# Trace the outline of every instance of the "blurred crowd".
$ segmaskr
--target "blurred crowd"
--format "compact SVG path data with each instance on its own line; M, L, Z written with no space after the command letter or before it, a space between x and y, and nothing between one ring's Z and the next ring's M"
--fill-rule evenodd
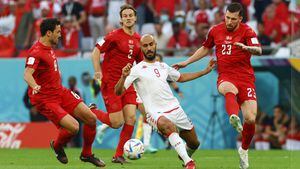
M96 42L107 33L119 27L119 9L122 4L127 3L132 4L137 10L138 15L137 30L140 34L151 33L157 38L159 50L163 50L164 54L171 56L174 55L185 55L190 53L200 47L210 27L223 21L227 4L233 2L239 2L244 6L245 12L243 21L249 24L257 32L259 39L263 46L267 46L276 47L285 46L292 41L300 37L300 25L299 21L300 17L299 7L291 5L289 0L185 0L77 0L0 0L0 57L22 57L26 56L28 48L40 37L39 26L43 18L54 17L60 18L63 25L62 34L62 41L56 51L59 57L76 56L79 51L90 51ZM267 49L264 54L270 53Z

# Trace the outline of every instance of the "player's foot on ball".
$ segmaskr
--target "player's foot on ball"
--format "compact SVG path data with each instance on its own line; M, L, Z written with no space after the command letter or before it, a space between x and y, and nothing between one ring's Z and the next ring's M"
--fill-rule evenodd
M229 120L231 125L235 128L238 133L239 131L239 133L243 131L243 126L242 126L240 118L237 116L237 115L233 114L231 115Z
M123 156L119 156L117 157L113 157L112 159L112 163L122 163L120 164L128 163L128 162Z
M68 163L68 159L65 153L63 148L58 149L60 150L55 150L54 145L54 140L50 141L50 146L51 148L54 152L56 156L56 157L58 160L59 161L64 164L67 164Z
M185 165L185 169L196 169L196 165L194 161L192 160Z
M97 109L97 105L94 103L90 103L88 107L91 109Z
M240 158L240 169L247 169L249 168L248 155L248 150L244 150L240 147L238 151Z
M150 145L145 148L145 153L148 154L152 154L157 152L159 150L153 147L151 146L153 145Z
M93 164L98 167L105 167L105 165L104 161L103 161L100 159L94 156L94 154L93 154L89 156L85 156L81 155L80 158L80 160L84 162L88 162Z

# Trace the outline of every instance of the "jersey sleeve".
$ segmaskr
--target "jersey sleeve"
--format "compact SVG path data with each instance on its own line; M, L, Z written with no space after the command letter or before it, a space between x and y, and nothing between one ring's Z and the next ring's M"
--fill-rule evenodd
M246 45L249 46L261 46L258 40L256 33L250 28L246 31L245 35Z
M209 31L207 35L206 40L201 44L205 47L208 48L213 48L214 44L215 46L214 41L214 37L213 33L215 28L213 26Z
M128 75L124 83L124 86L127 90L132 84L132 83L138 79L138 75L137 71L135 67L134 66L131 70L130 74Z
M171 67L166 64L165 65L167 68L168 74L167 81L172 81L170 82L174 81L177 81L180 77L180 72L175 69Z
M103 39L96 44L96 47L101 51L99 52L104 53L110 49L114 46L114 35L112 32L110 33L103 38L105 39Z
M38 65L39 65L40 59L38 56L33 55L29 55L26 60L26 64L25 67L36 69L37 69Z

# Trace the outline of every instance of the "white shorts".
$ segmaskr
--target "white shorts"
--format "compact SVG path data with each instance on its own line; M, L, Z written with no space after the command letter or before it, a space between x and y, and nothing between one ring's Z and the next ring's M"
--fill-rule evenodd
M170 120L173 124L175 124L178 129L181 130L190 130L194 127L192 122L188 117L184 111L181 107L177 107L171 111L164 113L146 113L146 119L148 123L156 129L158 129L157 126L157 122L161 116L163 116Z

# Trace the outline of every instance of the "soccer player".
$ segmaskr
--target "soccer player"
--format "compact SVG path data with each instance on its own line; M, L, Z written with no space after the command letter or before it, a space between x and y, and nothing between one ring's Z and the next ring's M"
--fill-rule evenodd
M207 38L202 47L197 50L194 54L185 61L174 65L177 69L182 68L202 58L208 54L210 49L214 46L216 51L218 69L218 80L217 84L218 90L225 98L225 107L227 112L230 117L230 123L238 132L242 132L242 145L238 151L240 158L240 168L245 169L249 167L248 156L248 149L255 131L255 122L257 107L255 88L255 78L253 69L250 62L251 55L261 55L262 51L256 35L254 31L250 27L243 23L241 23L242 19L242 6L238 3L231 3L227 8L225 16L225 22L214 26L210 29ZM239 108L241 108L244 119L243 127L239 117L238 118Z
M113 157L112 162L124 164L126 161L123 155L123 147L126 141L130 139L132 135L136 118L135 115L137 105L136 98L136 93L132 85L121 97L114 94L114 87L122 73L122 68L129 63L139 62L143 60L143 56L139 46L140 36L135 31L135 24L137 19L136 10L131 6L126 4L121 7L119 14L122 21L120 21L122 28L116 30L109 33L102 42L98 43L94 49L92 55L92 59L95 72L95 78L102 81L101 90L105 105L108 113L96 110L94 112L102 123L106 124L113 128L119 128L123 126L122 130L120 134L120 138L115 155ZM102 71L100 65L100 53L104 53L104 59L102 67Z
M120 96L134 84L136 90L143 102L147 115L147 120L152 126L156 128L169 139L170 143L175 149L184 163L186 169L193 169L196 167L195 162L191 159L191 155L196 151L200 144L199 142L193 125L181 107L178 100L173 94L167 81L169 80L181 82L184 82L192 80L202 76L210 72L214 65L214 61L211 60L207 68L203 71L192 73L188 73L180 74L176 69L169 67L166 63L155 62L156 43L152 35L144 35L141 39L141 48L144 55L145 59L134 67L129 63L123 68L121 77L115 87L115 93ZM187 146L186 148L183 140L185 140ZM179 129L179 133L177 132L177 128Z
M59 39L61 36L61 27L60 22L56 19L46 19L41 22L40 30L42 37L33 45L29 51L29 55L26 60L26 67L24 73L24 78L29 87L28 94L30 98L30 102L36 107L38 111L54 123L59 129L59 134L56 140L50 142L51 147L54 151L58 160L64 164L68 163L68 159L64 151L63 147L79 130L79 123L75 118L81 119L84 123L83 132L83 148L80 157L80 161L89 162L100 167L104 167L105 163L101 160L95 157L92 153L92 144L95 138L96 128L96 117L90 109L86 106L78 95L70 90L62 86L59 68L57 62L57 60L52 47L58 44Z

